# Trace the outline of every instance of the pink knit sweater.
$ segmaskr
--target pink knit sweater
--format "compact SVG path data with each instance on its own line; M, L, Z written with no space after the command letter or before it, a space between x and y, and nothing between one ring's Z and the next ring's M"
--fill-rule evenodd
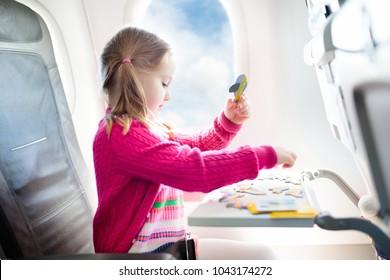
M256 178L260 169L274 167L277 161L275 150L269 146L252 147L244 146L234 149L225 149L242 126L231 123L222 113L214 121L214 125L210 128L193 135L176 134L173 139L168 140L153 133L140 122L133 120L128 135L122 135L123 128L118 124L114 122L110 137L107 136L104 119L100 122L93 146L94 160L98 197L98 206L94 219L93 228L95 252L108 252L124 253L129 251L133 241L145 222L148 214L154 203L160 184L166 185L186 191L209 192L217 188L243 180Z

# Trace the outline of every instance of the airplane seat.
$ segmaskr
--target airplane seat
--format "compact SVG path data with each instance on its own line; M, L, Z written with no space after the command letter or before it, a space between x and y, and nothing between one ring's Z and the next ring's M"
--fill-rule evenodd
M2 212L14 234L23 256L37 256L42 255L94 253L91 224L93 217L93 212L86 196L84 188L90 183L85 163L80 151L56 62L48 29L43 21L35 12L23 5L9 0L1 0L0 5L1 22L0 27L0 92L2 101L0 105L0 121L2 129L0 144L1 173L0 178L0 195Z
M390 175L388 171L390 168L390 131L386 120L390 120L390 82L380 82L376 81L363 83L355 87L353 94L355 105L364 143L367 151L367 155L371 173L372 173L379 204L369 198L367 205L358 205L367 218L377 225L390 237ZM379 259L390 259L390 250L386 254L380 246L375 245ZM372 213L366 214L368 208L369 210L373 209ZM389 238L386 242L390 242Z
M351 220L350 225L348 220L328 220L321 218L322 227L333 230L344 230L353 228L364 232L372 237L379 258L390 259L390 172L390 132L388 122L390 115L390 70L389 66L390 58L390 33L388 28L390 21L386 12L390 6L386 1L328 1L306 0L309 13L309 28L313 36L307 44L304 51L306 63L314 67L316 71L329 122L334 131L334 135L350 150L360 168L362 174L366 180L368 195L359 196L357 205L364 219Z
M48 29L42 18L28 7L12 0L0 0L0 125L1 129L0 142L0 221L1 230L0 239L1 244L0 257L13 259L58 256L58 258L77 258L81 256L88 258L103 258L94 253L92 234L93 211L84 190L92 181L79 147L72 120L56 62ZM122 259L141 259L145 258L160 259L172 258L167 253L153 256L142 256L123 254ZM107 258L120 258L119 254Z

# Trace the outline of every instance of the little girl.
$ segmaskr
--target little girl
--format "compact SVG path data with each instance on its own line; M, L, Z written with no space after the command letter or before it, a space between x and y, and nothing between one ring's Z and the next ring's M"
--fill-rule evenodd
M100 122L94 141L93 148L98 196L98 206L94 219L94 243L96 252L139 253L162 252L186 236L183 208L183 191L209 192L217 188L244 180L257 178L259 169L274 167L279 164L289 168L295 163L296 155L288 150L266 146L251 147L247 146L231 149L225 149L250 115L247 100L243 96L238 102L228 99L223 111L215 120L211 127L192 135L173 133L170 126L160 121L158 117L166 102L170 99L169 90L174 74L175 66L169 45L155 35L143 30L131 27L126 27L119 31L108 43L104 49L101 57L103 81L103 87L108 98L108 105L105 118ZM199 239L198 258L238 258L226 252L227 247L236 252L236 242L217 240L213 241ZM272 254L266 246L255 247L251 245L243 252L257 251L255 258L273 258ZM249 254L242 258L252 258Z

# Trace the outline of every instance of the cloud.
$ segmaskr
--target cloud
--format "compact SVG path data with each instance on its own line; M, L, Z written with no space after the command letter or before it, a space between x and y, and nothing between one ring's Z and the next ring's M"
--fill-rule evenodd
M217 0L199 1L189 1L193 5L201 5L190 7L182 5L185 1L175 0L160 0L152 2L140 26L156 34L168 42L172 47L177 66L177 70L171 88L171 100L165 107L161 116L179 127L192 127L209 125L214 118L223 108L230 84L234 81L232 68L233 62L232 39L229 22L222 15L212 17L209 10L215 10L219 13L224 12L222 6ZM213 9L208 9L204 6L206 2ZM199 13L200 10L209 12ZM197 21L193 23L195 15Z

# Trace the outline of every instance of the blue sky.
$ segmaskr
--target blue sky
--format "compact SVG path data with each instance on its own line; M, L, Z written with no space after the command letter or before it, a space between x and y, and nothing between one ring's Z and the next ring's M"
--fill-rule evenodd
M176 73L171 88L171 100L165 107L162 117L180 128L189 128L209 125L216 115L220 113L226 101L229 86L234 82L233 71L232 38L229 21L223 7L218 0L155 0L151 3L140 27L144 28L155 33L169 43L173 50L177 66Z
M205 37L207 39L208 36L212 36L222 31L222 27L228 20L227 16L220 3L216 0L165 0L180 9L185 15L187 19L186 23L187 23L192 30L198 35Z

